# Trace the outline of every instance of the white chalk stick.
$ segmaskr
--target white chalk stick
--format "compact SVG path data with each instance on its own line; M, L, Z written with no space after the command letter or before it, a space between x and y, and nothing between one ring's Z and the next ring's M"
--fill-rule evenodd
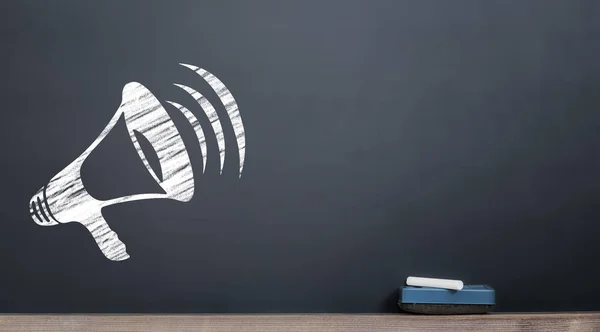
M464 285L461 280L439 279L433 278L413 277L411 276L406 279L406 284L410 286L427 287L439 288L455 290L461 290Z

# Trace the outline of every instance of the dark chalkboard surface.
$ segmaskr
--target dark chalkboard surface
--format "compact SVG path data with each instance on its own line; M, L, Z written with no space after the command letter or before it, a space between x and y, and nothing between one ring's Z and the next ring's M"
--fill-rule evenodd
M394 0L266 1L18 1L0 2L1 50L1 158L0 312L396 312L397 289L408 275L455 278L470 283L488 283L497 290L498 311L599 310L600 200L600 3L596 1L398 1Z

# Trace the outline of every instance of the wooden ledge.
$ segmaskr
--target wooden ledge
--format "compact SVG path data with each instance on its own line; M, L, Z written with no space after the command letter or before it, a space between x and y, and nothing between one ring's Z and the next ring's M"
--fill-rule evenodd
M249 315L105 315L98 314L68 315L0 315L0 331L41 331L45 332L60 331L109 331L113 332L126 331L207 331L268 332L303 331L343 332L410 331L560 331L600 331L600 313L539 313L470 315L466 316L428 316L397 314L376 315L368 314L353 315L339 314Z

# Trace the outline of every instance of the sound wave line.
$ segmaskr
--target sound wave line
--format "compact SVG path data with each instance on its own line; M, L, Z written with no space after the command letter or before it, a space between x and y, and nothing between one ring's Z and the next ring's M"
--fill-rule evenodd
M234 131L238 148L239 162L239 177L241 178L245 160L245 130L239 109L236 101L231 93L224 83L216 77L216 76L205 70L196 66L188 64L181 63L179 64L194 71L202 77L213 89L217 94L221 102L226 110Z
M222 127L219 119L218 114L212 104L199 92L190 87L180 84L175 83L174 85L184 90L194 98L198 103L201 107L211 123L213 129L215 133L219 150L220 158L220 173L221 175L224 166L225 156L225 141Z
M205 171L207 159L206 142L204 133L200 124L198 120L193 113L183 106L175 102L169 101L165 101L168 103L178 108L187 119L190 123L195 131L198 138L202 155L202 159L203 163L202 173L206 172Z

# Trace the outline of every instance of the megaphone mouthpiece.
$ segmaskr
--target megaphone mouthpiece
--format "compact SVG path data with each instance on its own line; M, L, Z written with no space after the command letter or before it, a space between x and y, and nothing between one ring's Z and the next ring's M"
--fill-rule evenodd
M34 220L35 223L41 226L51 226L59 224L54 218L48 204L46 197L46 191L45 193L46 186L44 186L36 193L30 201L30 214Z

